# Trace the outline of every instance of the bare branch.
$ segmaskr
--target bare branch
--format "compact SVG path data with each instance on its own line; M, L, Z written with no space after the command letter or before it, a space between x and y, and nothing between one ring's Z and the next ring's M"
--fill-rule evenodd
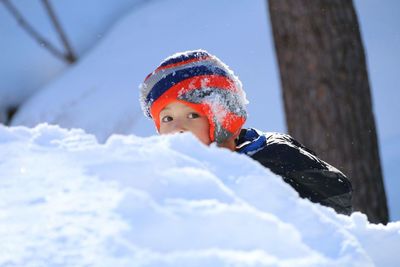
M21 27L32 37L43 47L45 48L58 58L64 61L70 62L62 52L61 52L41 35L27 22L21 14L11 2L12 1L6 0L0 0L11 14L13 15Z
M76 57L74 53L70 44L69 43L64 31L61 26L61 25L58 20L53 8L48 0L42 0L42 2L46 10L50 17L54 27L67 53L65 57L68 61L72 63L76 61Z

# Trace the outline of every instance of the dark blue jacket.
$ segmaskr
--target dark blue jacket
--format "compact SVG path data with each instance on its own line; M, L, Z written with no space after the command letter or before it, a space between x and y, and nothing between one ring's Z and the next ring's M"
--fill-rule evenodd
M308 149L288 135L276 133L264 133L254 129L251 128L247 129L242 129L237 141L237 152L245 154L249 156L271 170L274 173L281 176L285 182L292 186L299 194L302 198L306 198L313 202L334 208L338 213L346 214L350 214L352 211L351 199L352 187L350 182L345 175L338 170L327 163L316 157L315 153Z

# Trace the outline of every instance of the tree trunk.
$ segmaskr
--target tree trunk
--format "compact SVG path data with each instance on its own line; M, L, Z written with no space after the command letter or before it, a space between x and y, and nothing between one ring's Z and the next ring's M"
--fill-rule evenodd
M269 0L269 10L280 72L286 118L289 134L316 152L319 157L343 171L353 183L353 208L366 214L371 222L388 223L388 212L379 155L366 63L357 18L352 2L351 0Z

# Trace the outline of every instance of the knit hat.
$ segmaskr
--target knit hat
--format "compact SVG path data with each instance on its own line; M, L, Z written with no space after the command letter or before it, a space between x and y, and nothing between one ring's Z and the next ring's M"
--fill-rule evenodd
M153 119L159 132L160 125L159 114L163 108L173 101L178 101L186 104L207 117L210 125L210 140L222 144L231 137L238 134L247 117L245 106L248 103L240 81L228 67L216 57L203 50L195 50L175 54L165 59L156 70L149 74L140 86L141 96L141 104L144 114Z

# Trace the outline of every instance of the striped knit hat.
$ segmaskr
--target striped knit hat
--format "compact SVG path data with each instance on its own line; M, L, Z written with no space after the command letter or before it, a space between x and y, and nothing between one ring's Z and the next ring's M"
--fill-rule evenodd
M175 54L163 61L156 70L149 74L140 86L141 92L141 103L144 114L153 119L158 131L160 126L159 114L163 108L173 101L177 101L182 102L191 107L200 113L206 115L208 119L210 127L210 140L222 144L231 137L238 134L246 119L247 115L245 105L248 103L240 81L228 67L216 57L203 50L194 50Z

